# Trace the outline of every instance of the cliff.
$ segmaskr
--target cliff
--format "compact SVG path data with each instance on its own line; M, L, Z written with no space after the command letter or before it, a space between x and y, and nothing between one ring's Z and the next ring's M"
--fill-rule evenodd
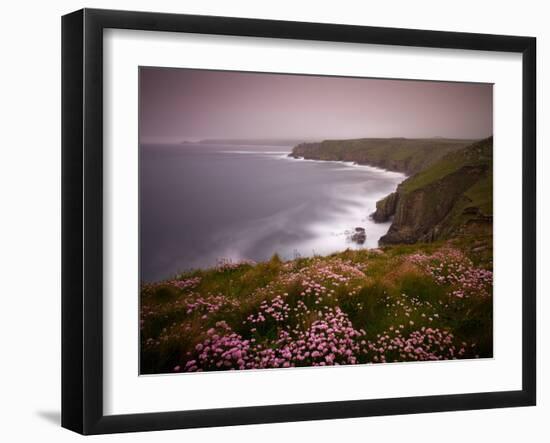
M492 159L493 139L490 137L459 150L448 153L428 167L407 179L399 185L396 191L377 203L377 209L372 215L374 220L380 222L386 221L393 217L391 226L387 234L380 239L380 244L427 242L472 234L490 234L492 230Z
M401 172L411 175L420 172L436 162L449 153L462 149L471 144L474 140L463 140L436 138L422 139L390 138L367 138L365 139L343 140L328 140L316 143L303 143L295 146L290 156L300 158L320 160L351 161L356 163L374 166L389 170Z
M376 211L372 215L373 220L376 222L384 222L390 219L394 215L396 211L396 207L398 199L398 195L397 192L393 192L383 199L376 203Z

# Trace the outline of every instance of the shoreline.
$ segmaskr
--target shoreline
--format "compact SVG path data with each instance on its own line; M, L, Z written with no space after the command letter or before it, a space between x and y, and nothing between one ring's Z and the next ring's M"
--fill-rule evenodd
M325 163L335 163L342 164L349 167L362 168L367 168L371 170L371 172L377 172L391 174L396 174L404 176L403 181L411 176L402 171L386 169L372 164L363 163L359 163L355 161L335 160L325 160L319 159L307 158L300 156L294 155L291 151L287 157L292 160Z

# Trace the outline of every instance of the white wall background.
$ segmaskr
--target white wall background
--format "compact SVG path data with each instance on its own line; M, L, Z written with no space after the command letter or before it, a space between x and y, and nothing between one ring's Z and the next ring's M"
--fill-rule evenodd
M281 0L265 2L248 0L205 0L190 2L130 0L97 0L81 1L55 0L49 1L6 2L2 6L0 88L0 281L0 436L3 441L76 441L84 438L59 427L60 403L60 15L82 7L129 9L324 22L537 36L538 43L539 227L550 223L549 205L542 202L550 194L549 180L542 177L543 169L550 173L550 157L542 150L550 114L550 94L541 80L550 75L550 30L545 2L533 0L513 1L476 1L446 2L426 0L381 2ZM544 297L550 289L550 278L539 278L539 403L538 407L298 423L120 435L95 437L94 441L162 442L188 440L233 442L332 441L349 439L421 442L506 441L547 441L550 436L550 384L547 380L550 366L550 322L545 322L550 304ZM539 228L539 276L550 263L549 233ZM520 210L510 201L510 210Z

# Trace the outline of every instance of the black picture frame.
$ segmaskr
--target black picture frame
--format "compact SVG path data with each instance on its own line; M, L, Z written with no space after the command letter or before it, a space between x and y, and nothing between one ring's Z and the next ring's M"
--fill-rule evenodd
M64 16L62 20L62 426L83 434L95 434L310 420L524 406L536 405L536 66L536 38L525 37L417 30L207 16L83 9ZM102 289L103 249L103 30L108 28L292 39L509 52L522 54L523 75L522 144L523 163L522 254L522 390L493 392L299 404L276 405L122 415L103 415L103 343L102 339L103 311Z

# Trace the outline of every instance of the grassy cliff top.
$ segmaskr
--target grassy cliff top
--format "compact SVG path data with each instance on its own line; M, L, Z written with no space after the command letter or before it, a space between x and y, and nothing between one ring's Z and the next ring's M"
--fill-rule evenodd
M398 188L401 193L406 194L424 187L453 173L460 171L460 169L469 166L486 166L488 171L476 184L466 191L465 195L470 199L470 205L478 207L487 215L492 214L492 166L493 138L489 137L460 150L448 153L429 167L404 181Z
M459 170L461 167L479 165L492 165L492 157L493 139L491 137L472 144L465 148L447 153L429 167L425 169L404 181L400 188L401 191L407 193L440 179L449 174Z

